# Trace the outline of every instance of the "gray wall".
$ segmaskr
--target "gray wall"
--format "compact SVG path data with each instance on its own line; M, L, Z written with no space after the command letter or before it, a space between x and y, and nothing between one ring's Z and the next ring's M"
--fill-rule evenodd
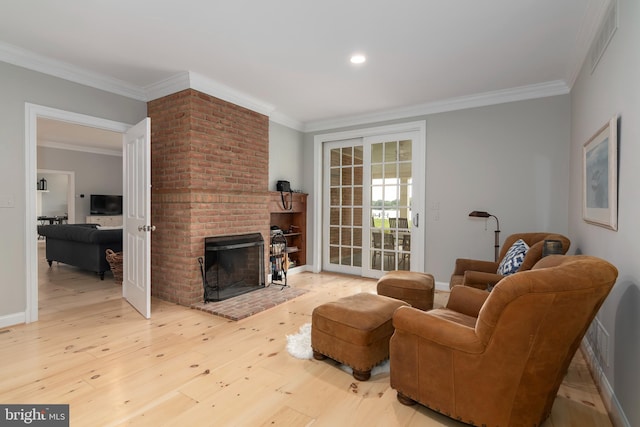
M640 263L638 259L640 252L640 199L638 195L640 147L640 55L638 44L640 37L640 3L636 0L619 0L619 27L593 74L590 65L586 62L572 91L571 161L569 227L574 246L582 252L607 259L619 269L619 278L612 292L597 316L608 335L608 365L604 362L600 367L604 373L606 382L602 388L606 393L612 392L626 415L629 425L640 426L640 406L637 401L640 394L640 370L637 365L640 360ZM582 145L590 139L597 130L616 114L620 114L619 152L618 232L585 223L582 219Z
M293 190L310 191L304 185L304 178L303 147L302 143L304 135L300 132L274 122L270 122L269 126L269 191L275 191L277 180L283 180L290 181Z
M85 217L90 214L90 194L102 194L123 195L123 182L122 157L44 147L38 147L37 153L38 169L44 169L70 171L75 172L75 217L77 223L85 223ZM79 194L84 194L84 198L80 198Z
M69 213L67 197L68 195L69 178L67 174L45 173L38 173L37 178L38 182L43 177L47 182L47 190L39 194L41 202L39 215L48 216L61 216Z
M14 206L10 208L0 208L0 234L4 243L0 246L0 275L2 295L0 299L0 320L15 317L26 310L26 242L25 229L27 221L35 226L35 218L26 218L26 197L35 197L35 192L25 192L26 185L25 146L25 102L89 115L125 123L136 123L146 116L146 103L130 99L8 64L0 62L0 155L0 194L13 200Z
M460 257L493 260L495 223L492 218L485 229L484 220L467 218L471 210L485 210L499 217L501 230L500 243L509 234L526 231L551 231L567 235L568 229L568 175L570 128L570 97L565 95L411 118L405 121L426 120L426 238L425 261L426 271L432 273L441 286L448 283L456 258ZM305 188L313 191L313 164L321 159L313 159L313 135L345 130L333 129L305 135ZM441 209L438 216L429 208L436 202ZM313 193L310 197L309 209L317 201ZM362 127L371 127L392 123L384 122ZM314 218L312 210L308 221Z

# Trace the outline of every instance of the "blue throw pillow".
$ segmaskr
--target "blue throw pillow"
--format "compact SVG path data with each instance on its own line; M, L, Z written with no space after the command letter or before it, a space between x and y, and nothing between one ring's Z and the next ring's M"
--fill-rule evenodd
M510 247L505 256L500 263L498 269L497 273L503 275L509 275L517 272L524 260L524 258L529 248L529 246L521 239L519 239Z

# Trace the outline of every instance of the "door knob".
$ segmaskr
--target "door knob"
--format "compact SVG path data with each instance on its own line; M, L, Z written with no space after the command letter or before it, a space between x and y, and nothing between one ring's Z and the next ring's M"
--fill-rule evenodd
M155 231L156 227L157 226L149 225L143 225L138 227L138 231L143 232L148 232Z

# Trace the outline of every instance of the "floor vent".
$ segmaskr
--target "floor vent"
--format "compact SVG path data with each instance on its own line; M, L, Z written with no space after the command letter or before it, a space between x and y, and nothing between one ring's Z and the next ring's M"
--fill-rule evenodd
M591 71L593 73L599 61L603 55L618 27L618 9L617 0L612 0L605 14L600 27L591 47L590 53Z

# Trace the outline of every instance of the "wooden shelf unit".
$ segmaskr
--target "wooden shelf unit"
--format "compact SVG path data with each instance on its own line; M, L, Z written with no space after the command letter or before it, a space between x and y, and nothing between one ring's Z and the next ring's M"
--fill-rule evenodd
M302 266L306 264L306 237L307 229L306 225L307 211L307 194L303 193L292 193L293 201L291 210L285 210L282 203L281 192L270 192L270 201L269 205L271 226L277 226L282 230L287 241L287 255L290 263L290 268ZM288 208L291 204L290 193L287 192L283 194Z

